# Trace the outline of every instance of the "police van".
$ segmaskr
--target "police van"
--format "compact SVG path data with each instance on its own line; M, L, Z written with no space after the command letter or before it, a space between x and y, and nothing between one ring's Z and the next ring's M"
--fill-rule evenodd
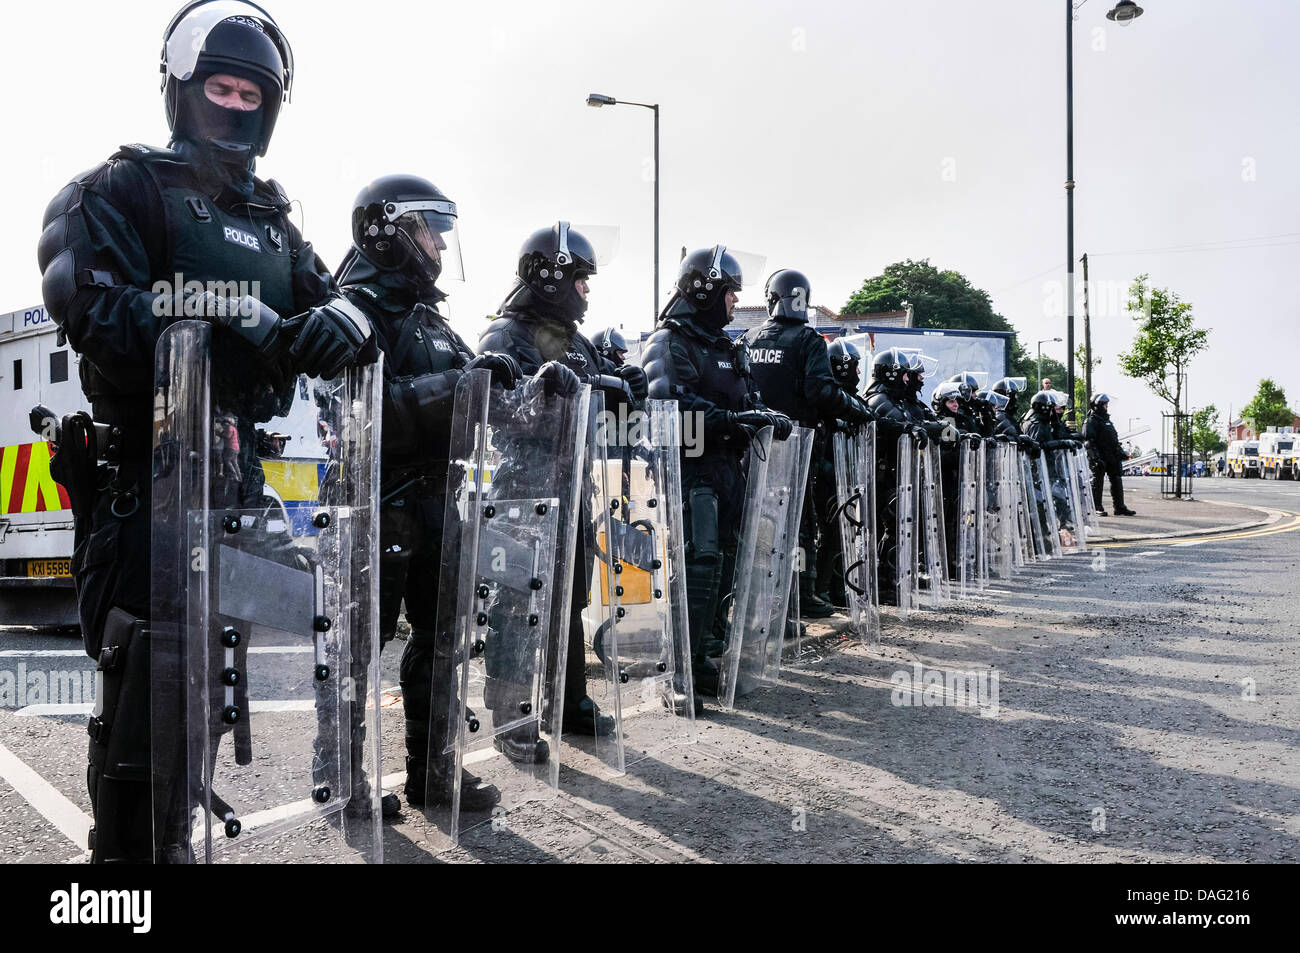
M1300 434L1295 433L1292 427L1269 428L1266 432L1259 435L1258 448L1260 473L1263 478L1280 479L1296 479L1300 474Z
M66 343L58 342L57 326L42 306L0 315L0 615L0 625L75 626L77 622L71 567L75 528L67 492L50 476L51 445L31 430L30 410L41 403L60 416L91 408L81 392L77 356ZM328 443L336 436L318 432L318 418L307 378L299 377L290 414L259 426L284 437L284 454L273 459L263 459L267 495L279 503L297 533L308 526L328 457Z
M1259 461L1259 442L1255 440L1236 440L1229 443L1226 455L1226 475L1233 478L1260 477Z
M73 625L76 621L70 565L73 543L73 520L66 491L54 481L49 472L50 445L32 432L28 416L32 407L42 403L62 414L89 408L80 389L76 354L65 344L58 344L56 325L45 310L38 306L0 315L0 624Z

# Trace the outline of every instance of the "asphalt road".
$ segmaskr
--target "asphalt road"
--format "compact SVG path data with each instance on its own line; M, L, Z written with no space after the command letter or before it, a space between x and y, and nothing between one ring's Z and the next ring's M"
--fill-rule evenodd
M560 798L468 832L457 850L435 855L429 825L416 810L384 829L386 855L400 861L826 861L830 862L1025 861L1300 861L1300 623L1294 609L1300 591L1300 530L1286 517L1268 527L1216 537L1138 542L1039 564L966 604L887 621L879 645L830 639L810 664L785 670L779 684L750 696L732 713L711 710L699 723L697 744L670 749L615 780L585 752L566 746ZM0 862L75 862L87 817L84 714L43 713L0 708ZM85 671L91 667L75 640L0 630L0 671ZM908 706L898 685L927 672L997 674L996 711L959 705L948 689ZM1300 514L1300 484L1217 480L1196 481L1197 497ZM272 843L251 857L307 859L330 842L328 831L297 835L293 851ZM401 771L401 706L384 709L385 773ZM309 716L268 722L269 737L312 732ZM384 652L385 683L395 684L399 643Z

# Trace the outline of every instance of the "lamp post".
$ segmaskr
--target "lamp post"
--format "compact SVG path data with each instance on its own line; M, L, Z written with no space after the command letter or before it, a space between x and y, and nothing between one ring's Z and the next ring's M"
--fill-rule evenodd
M1037 342L1037 382L1036 386L1041 388L1042 375L1041 372L1041 344L1051 342L1061 342L1062 338L1058 337L1050 339L1044 339Z
M1074 336L1074 216L1073 193L1074 189L1073 164L1073 81L1072 76L1073 24L1074 12L1088 0L1066 0L1066 48L1067 140L1067 172L1065 186L1067 201L1067 389L1069 419L1073 420L1075 411ZM1109 20L1126 25L1142 15L1144 9L1131 0L1120 0L1106 15Z
M659 279L660 213L659 208L660 198L659 179L660 144L659 104L650 104L618 100L607 95L592 93L586 98L587 105L596 108L621 104L637 106L652 110L654 117L654 158L654 227L652 310L652 327L658 316Z

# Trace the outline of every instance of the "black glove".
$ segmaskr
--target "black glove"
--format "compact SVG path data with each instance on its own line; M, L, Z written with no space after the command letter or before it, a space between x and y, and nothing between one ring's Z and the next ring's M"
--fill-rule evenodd
M567 366L557 361L552 361L543 365L536 373L533 379L541 384L548 396L557 395L561 397L570 397L575 395L580 391L582 384L577 375Z
M1018 447L1022 450L1030 454L1031 457L1036 458L1041 454L1041 449L1039 444L1031 438L1023 435L1016 437Z
M926 429L922 426L918 424L909 424L906 432L911 434L916 443L918 448L923 450L928 446L929 438Z
M237 298L222 297L207 291L186 300L186 312L205 319L236 337L245 345L263 355L272 363L278 355L281 333L286 329L286 324L275 311L257 299L247 295Z
M970 447L975 448L979 448L984 440L979 433L970 432L963 435Z
M732 422L737 425L755 431L768 426L773 427L775 439L784 440L790 436L793 428L793 422L785 415L770 411L760 410L750 410L732 414Z
M467 372L478 369L485 369L491 372L493 384L498 384L508 390L513 390L517 384L524 376L517 362L509 355L490 352L485 352L472 359L463 369Z
M311 377L329 379L337 376L347 367L353 364L371 335L370 323L365 314L345 298L336 297L306 313L304 322L289 352L289 357L297 369Z
M591 380L594 387L598 388L606 394L608 399L615 401L632 405L636 403L631 390L630 384L622 378L614 375L600 375Z
M636 365L623 365L616 370L616 375L627 382L632 397L637 401L643 401L648 396L648 379L643 369Z

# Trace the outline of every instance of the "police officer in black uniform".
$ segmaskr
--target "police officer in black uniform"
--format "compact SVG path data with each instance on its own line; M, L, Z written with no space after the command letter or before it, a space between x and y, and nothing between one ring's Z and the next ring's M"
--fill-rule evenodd
M776 439L787 439L793 427L788 417L763 407L750 379L745 343L732 341L725 331L744 280L738 260L721 245L690 252L682 259L674 292L643 352L651 398L676 400L683 418L681 471L686 543L685 563L690 642L696 692L716 696L719 672L709 661L725 652L724 633L717 632L723 595L731 590L745 491L744 456L756 430L772 425Z
M964 441L978 450L982 443L976 419L968 412L969 404L962 393L970 394L971 378L958 381L949 380L940 383L932 394L931 405L936 417L948 426L945 431L950 437L956 431L956 439L940 440L940 463L949 573L951 579L957 578L957 535L959 492L959 458L960 442Z
M843 552L838 520L834 515L836 488L833 433L849 429L849 423L841 418L820 424L827 431L823 440L824 451L819 457L814 449L813 465L817 470L814 486L816 490L816 504L821 534L817 552L816 575L820 598L836 607L847 607L847 593L845 588ZM866 408L857 396L861 382L860 368L861 352L854 343L838 337L827 346L827 357L832 376L839 387Z
M1125 505L1122 477L1122 467L1125 457L1115 428L1109 416L1109 396L1100 392L1092 399L1083 432L1089 455L1092 472L1092 492L1095 505L1099 515L1108 515L1102 507L1102 492L1104 480L1108 477L1110 482L1114 515L1131 516L1137 513Z
M1041 451L1037 442L1027 435L1022 434L1019 419L1019 395L1024 389L1024 378L1002 378L993 385L992 393L1000 395L1006 400L1005 406L996 408L994 414L994 436L1001 436L1014 440L1023 451L1036 458Z
M78 499L73 567L84 645L103 673L97 712L91 719L88 783L95 822L91 835L92 862L147 862L154 858L151 834L148 616L150 611L150 498L155 346L164 328L177 319L201 319L213 323L213 397L233 419L240 445L235 474L219 482L214 506L257 506L264 484L255 425L289 408L296 373L331 378L356 359L374 358L368 321L338 294L330 273L288 219L289 199L278 184L254 177L254 161L266 151L292 80L292 53L272 17L251 4L200 2L184 6L167 29L162 66L166 112L172 136L168 149L129 145L61 190L46 210L38 252L45 306L80 356L81 385L97 420L118 428L115 461L90 476L62 473ZM189 844L163 843L158 859L184 859ZM238 299L221 291L229 282L242 291Z
M520 249L515 281L493 320L480 337L479 350L513 356L524 374L533 375L546 365L556 365L546 372L554 375L567 367L565 374L604 392L607 410L617 414L619 405L635 406L646 397L646 375L637 365L616 365L602 356L578 328L587 310L588 278L596 274L596 253L590 241L564 221L532 233ZM608 734L614 730L614 717L601 714L595 702L586 694L585 649L582 615L589 598L595 531L588 492L583 492L575 564L566 667L563 726L566 731L584 735Z
M769 276L764 290L770 320L746 333L753 381L767 406L788 416L796 424L816 431L817 436L812 453L813 461L824 461L828 443L826 427L839 418L851 424L863 424L871 417L862 401L839 386L831 373L825 339L808 323L810 283L804 274L793 269L782 269ZM800 612L807 618L825 618L834 612L833 606L817 595L818 531L820 516L817 507L816 475L821 468L816 462L810 467L799 533L803 559L800 575Z
M622 366L626 363L629 350L625 339L621 332L611 327L597 333L591 340L597 352L615 366Z
M456 387L463 375L480 367L492 372L494 384L513 390L521 375L517 363L507 355L486 353L476 356L437 309L446 296L437 286L439 278L461 279L456 205L429 181L413 175L388 175L364 187L354 202L352 218L353 245L338 272L338 281L346 296L370 318L377 344L384 355L383 425L381 456L380 549L380 634L383 645L394 637L403 600L411 633L402 655L399 672L405 718L406 768L405 797L414 806L424 805L429 772L435 777L428 790L451 799L454 763L440 743L448 737L454 658L454 629L447 614L456 608L439 592L452 420ZM499 791L465 771L461 784L461 810L488 811L499 799ZM396 795L384 798L385 815L397 813ZM430 729L438 746L430 762Z
M872 362L872 381L865 394L867 406L877 421L876 463L877 471L878 588L881 604L897 605L896 579L897 557L897 489L898 437L910 432L923 449L931 438L937 439L945 428L916 397L923 383L924 367L915 355L900 348L888 348L877 354Z

